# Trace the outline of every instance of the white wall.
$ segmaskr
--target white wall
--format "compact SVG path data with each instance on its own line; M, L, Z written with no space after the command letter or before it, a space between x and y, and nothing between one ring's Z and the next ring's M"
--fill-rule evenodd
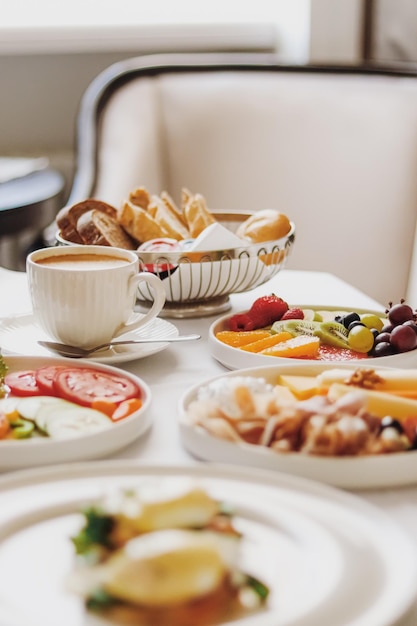
M162 11L162 6L172 7L172 0L155 0L150 4L134 0L133 6L142 10L139 23L127 23L128 16L122 11L118 12L118 23L111 23L105 9L111 4L108 0L75 0L64 5L72 8L73 14L61 13L62 4L45 0L14 0L0 23L0 74L2 81L2 94L0 100L0 155L45 156L65 175L69 183L72 177L76 115L81 96L92 79L108 65L128 57L157 52L201 50L264 50L277 52L284 62L305 63L311 57L314 61L345 60L349 63L357 58L357 42L359 6L363 0L258 0L249 4L236 0L216 0L202 4L184 0L175 2L176 12ZM49 22L55 21L55 28L41 27L42 7L47 8ZM87 24L82 28L77 24L75 10L78 5L86 9L82 15ZM35 10L32 17L40 22L30 24L29 13L23 10L25 5ZM188 5L199 11L200 23L195 13L185 11ZM91 13L91 8L99 1L101 11ZM163 23L155 24L158 12Z

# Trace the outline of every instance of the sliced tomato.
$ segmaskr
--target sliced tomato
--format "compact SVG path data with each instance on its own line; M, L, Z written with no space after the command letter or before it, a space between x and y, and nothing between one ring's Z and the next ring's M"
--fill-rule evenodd
M89 368L72 368L66 367L60 371L57 371L53 382L54 392L61 397L84 406L91 406L93 401L99 398L118 403L130 398L136 397L140 397L141 393L140 388L135 382L123 376Z
M44 395L48 395L53 396L55 393L53 382L55 378L57 372L65 368L65 366L53 365L45 366L40 368L35 371L35 378L38 386L41 391Z
M42 393L37 383L34 370L22 370L24 371L11 372L6 375L4 383L9 386L11 393L17 396L30 396L41 395Z

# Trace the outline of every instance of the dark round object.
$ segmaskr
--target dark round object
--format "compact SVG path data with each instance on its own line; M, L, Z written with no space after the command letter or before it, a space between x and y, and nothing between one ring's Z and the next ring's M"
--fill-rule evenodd
M390 416L386 416L381 419L381 422L380 427L381 431L387 428L394 428L397 432L401 434L404 432L403 428L401 424L397 419L393 418Z
M392 355L396 353L396 351L393 347L389 342L381 342L375 344L372 351L373 356L377 357L388 356Z
M393 329L390 336L390 344L399 352L406 352L415 349L417 346L417 336L414 330L410 326L400 325Z
M391 334L387 332L379 332L375 339L375 344L377 344L385 342L390 343L390 340Z
M351 322L347 328L349 331L356 326L366 326L360 321L356 320L352 322Z
M383 328L381 329L381 333L384 332L390 333L393 329L395 326L395 325L389 322L385 323L387 324L384 324Z
M358 313L354 312L350 312L352 313L348 313L341 318L340 323L341 323L348 329L351 323L356 321L360 321L360 317Z
M415 321L413 320L408 320L402 324L404 325L402 326L410 326L414 331L417 335L417 325Z
M412 308L408 305L404 303L399 303L392 306L391 307L388 312L388 317L391 322L396 325L401 324L406 321L413 319L413 312Z

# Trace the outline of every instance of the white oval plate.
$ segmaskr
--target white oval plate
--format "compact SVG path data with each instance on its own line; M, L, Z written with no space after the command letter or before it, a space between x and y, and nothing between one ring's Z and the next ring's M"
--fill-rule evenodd
M318 361L311 360L270 356L252 353L227 345L216 338L216 334L223 330L229 330L229 322L231 315L230 313L221 317L211 324L208 337L209 348L212 356L230 370L245 368L269 366L274 364L285 365L304 364L308 362L314 363ZM371 367L404 367L408 368L417 367L417 349L408 352L382 357L344 361L346 363L354 365L365 365ZM359 308L307 305L297 305L290 306L306 309L334 311L355 311L359 313L372 313L384 318L384 312ZM343 361L333 361L334 367Z
M64 365L72 367L87 367L115 374L122 375L138 384L142 391L143 402L141 408L129 416L113 424L111 428L69 439L55 440L46 437L23 440L0 440L0 471L11 470L35 466L102 458L126 446L143 434L150 426L149 408L151 401L151 393L147 384L140 378L132 374L110 366L100 365L88 361L49 357L3 356L10 372L33 369L48 365Z
M186 449L198 458L208 461L223 462L284 472L344 488L353 489L361 489L385 487L392 487L417 483L417 451L401 452L382 455L374 455L355 457L323 457L297 453L280 453L262 446L243 443L235 443L214 437L202 428L191 423L187 415L187 407L197 396L199 388L216 379L233 376L250 376L262 378L274 385L281 374L315 375L336 365L318 363L310 365L280 365L268 367L260 367L231 372L211 379L192 387L181 398L178 409L181 438ZM350 365L336 364L337 368L352 369Z
M414 599L417 580L417 558L415 545L385 513L354 496L313 482L276 473L205 464L192 467L169 466L149 467L129 462L112 461L79 464L19 472L0 479L0 571L7 572L2 581L0 596L0 623L16 626L56 626L59 615L59 626L96 626L104 623L86 614L80 599L67 591L66 580L74 565L74 551L70 539L82 522L79 511L109 490L136 487L151 482L157 490L171 481L186 480L199 484L213 496L234 506L236 526L243 532L242 569L262 579L270 588L268 607L263 612L227 623L234 626L390 626L407 611Z
M132 339L149 338L154 339L156 343L151 343L132 345L120 345L93 354L85 359L106 364L126 362L141 359L161 351L168 347L169 343L161 341L165 338L178 336L178 328L164 319L155 318L144 327L125 334L118 339ZM32 314L26 314L0 319L0 343L3 353L38 356L48 356L52 353L38 344L38 340L52 340L49 336L38 326Z

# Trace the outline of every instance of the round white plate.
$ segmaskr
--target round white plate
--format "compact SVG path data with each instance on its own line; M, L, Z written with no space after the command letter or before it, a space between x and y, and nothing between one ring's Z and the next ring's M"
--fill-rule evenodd
M363 489L385 487L392 487L417 483L417 451L413 451L354 457L323 457L297 453L280 453L265 447L243 443L236 443L216 438L202 428L191 423L187 415L187 407L196 398L199 388L216 379L233 376L250 376L262 378L274 385L281 374L315 375L325 370L336 366L318 363L310 365L282 365L234 371L208 380L192 387L181 398L178 409L181 438L186 449L198 458L208 461L223 462L280 471L348 489ZM350 365L337 364L337 368L351 369Z
M155 343L151 343L132 345L118 345L85 358L100 363L118 363L136 360L152 355L168 347L169 343L161 341L165 338L178 337L178 329L171 323L163 319L156 318L144 327L125 334L117 339L131 339L148 338L155 339ZM3 353L39 356L50 356L54 354L38 344L38 340L52 340L49 336L39 327L31 314L0 319L0 346Z
M66 581L74 563L74 553L70 538L79 529L82 522L79 510L111 489L137 487L150 482L156 490L171 481L184 480L199 484L214 497L232 504L235 514L235 524L243 532L242 569L263 580L271 588L267 609L255 615L234 621L228 626L389 626L409 609L414 598L417 580L417 556L414 544L386 514L358 498L320 484L281 474L205 464L193 467L149 467L129 462L109 462L79 464L12 474L0 480L0 571L8 573L3 578L0 593L0 623L16 626L56 626L59 615L59 626L97 626L98 620L86 615L80 599L69 592Z
M230 313L221 317L211 324L208 337L209 348L213 357L229 369L235 369L270 366L276 362L282 365L306 364L306 359L286 358L263 355L249 352L232 347L222 342L215 337L217 333L224 330L230 330L229 325L229 321L231 316ZM346 361L346 363L357 365L365 365L371 367L406 367L408 368L417 367L417 349L409 352L382 357L353 360ZM299 304L290 306L305 309L336 311L355 311L359 313L372 313L384 318L384 312L360 308L338 307L332 306L300 305ZM335 365L342 362L340 361L332 363ZM310 362L314 363L316 361L312 360Z
M151 393L147 384L140 378L132 374L113 367L92 363L81 360L66 359L57 357L37 357L5 356L4 359L10 372L24 370L29 370L48 365L64 365L74 367L88 367L118 375L122 374L139 385L142 391L142 407L131 415L113 424L111 428L69 439L55 440L48 438L36 438L24 440L0 440L0 471L11 470L35 466L102 458L126 446L143 434L150 426L149 408L151 401Z

